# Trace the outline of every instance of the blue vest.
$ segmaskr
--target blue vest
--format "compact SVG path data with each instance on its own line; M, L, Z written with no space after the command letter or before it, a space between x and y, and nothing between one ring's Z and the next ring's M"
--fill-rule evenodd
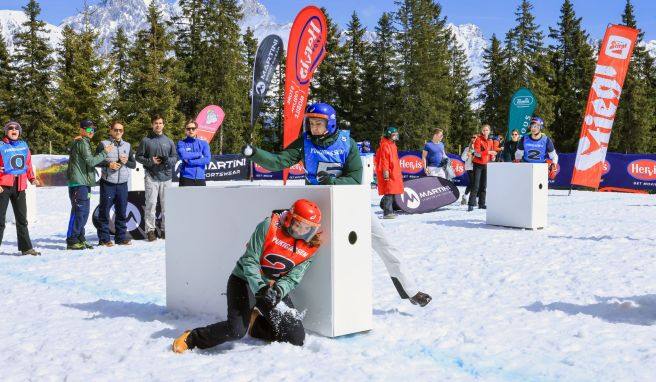
M23 140L17 141L0 145L0 153L4 164L3 173L18 176L26 173L27 169L28 146Z
M524 149L524 153L523 158L525 162L534 163L545 163L546 159L546 154L548 139L544 134L539 140L535 141L528 136L523 137Z
M311 135L306 132L303 133L304 145L304 165L306 173L306 178L309 183L318 186L317 173L323 171L330 173L337 177L341 176L345 164L350 150L350 131L344 130L339 130L337 139L333 144L325 148L314 144L311 139Z

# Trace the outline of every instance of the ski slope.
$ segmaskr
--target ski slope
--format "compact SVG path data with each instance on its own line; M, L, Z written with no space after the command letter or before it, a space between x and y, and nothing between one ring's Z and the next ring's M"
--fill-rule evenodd
M137 241L130 247L97 248L90 251L65 251L65 234L70 206L66 188L38 188L39 223L29 226L34 246L44 253L41 257L16 257L16 233L13 224L7 224L0 260L0 368L3 381L242 381L260 380L319 381L656 381L656 196L608 193L549 191L549 228L535 231L486 226L484 210L467 211L457 203L433 213L403 216L383 223L394 241L401 247L421 289L433 296L433 301L423 309L399 299L381 261L374 255L374 327L370 332L331 339L309 333L304 348L278 343L268 344L249 337L208 350L175 354L170 351L171 341L184 330L217 321L219 317L182 316L167 311L165 304L165 253L163 240L152 243ZM88 240L98 242L89 218ZM372 208L379 211L377 192L372 190ZM92 209L98 202L97 188L92 197Z

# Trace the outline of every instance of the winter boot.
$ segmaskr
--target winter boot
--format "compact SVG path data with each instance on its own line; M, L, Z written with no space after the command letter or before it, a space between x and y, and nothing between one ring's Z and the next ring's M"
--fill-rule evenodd
M83 241L82 244L83 244L85 249L92 249L95 247L86 241Z
M433 298L429 295L420 291L411 298L410 297L410 302L414 305L418 305L422 307L426 306L432 299Z
M99 241L99 246L101 246L112 247L113 245L114 244L110 241L101 241L100 243Z
M76 243L67 245L67 250L82 250L86 249L86 247L83 242L78 242Z
M165 240L165 232L166 231L162 230L161 229L159 237L164 240Z
M182 353L190 349L190 347L187 341L188 338L190 334L190 330L185 330L182 335L175 339L172 346L172 350L177 353Z
M27 251L22 251L22 255L26 255L39 256L41 255L41 253L37 251L32 248L33 249L25 250Z
M115 243L118 245L132 245L131 240L127 239L124 240L118 241Z
M466 196L464 195L462 196L461 205L466 205L467 203Z
M396 214L392 213L386 215L385 216L384 214L383 219L394 219L398 216Z
M474 210L474 206L470 205L468 206L468 210L466 211L470 212Z
M155 231L149 231L147 234L147 240L150 242L155 241L157 239Z

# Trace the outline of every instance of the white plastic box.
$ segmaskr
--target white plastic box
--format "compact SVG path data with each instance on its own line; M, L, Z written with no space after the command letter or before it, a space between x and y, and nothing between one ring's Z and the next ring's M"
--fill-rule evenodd
M500 162L502 163L488 163L487 168L487 177L486 220L487 224L532 229L543 228L547 226L548 197L548 173L547 164Z
M226 319L226 288L227 280L257 224L270 215L272 210L289 208L296 199L305 198L312 200L320 206L322 213L322 229L325 239L300 285L291 295L293 302L300 311L307 310L303 321L305 328L325 336L333 337L372 329L372 282L370 193L367 188L355 186L245 186L168 188L166 195L166 269L167 307L172 310L195 314L215 314L217 321Z
M363 185L370 190L372 184L374 180L374 153L368 154L361 154L360 156L363 168L362 185Z

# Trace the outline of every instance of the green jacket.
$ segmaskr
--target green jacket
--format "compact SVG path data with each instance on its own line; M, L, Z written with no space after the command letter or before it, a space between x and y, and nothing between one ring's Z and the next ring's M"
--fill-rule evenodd
M303 137L302 136L293 142L284 150L279 153L271 153L258 148L250 159L259 165L270 171L279 171L288 168L305 158ZM338 185L361 184L363 171L362 164L356 142L350 137L350 150L341 176L337 178L333 179L333 184ZM312 136L312 142L319 146L327 147L333 144L339 135L335 134L326 137L322 140Z
M100 163L106 158L107 154L104 150L94 156L91 147L89 137L82 137L75 139L70 147L67 174L69 182L69 187L82 185L92 187L97 186L96 179L95 166Z
M269 285L269 279L261 273L260 260L264 246L264 242L272 219L268 217L257 226L248 243L245 253L241 256L233 270L232 274L247 282L254 295L262 288ZM288 273L276 281L276 286L282 291L282 297L287 296L301 281L307 269L314 258L312 257L296 266Z

